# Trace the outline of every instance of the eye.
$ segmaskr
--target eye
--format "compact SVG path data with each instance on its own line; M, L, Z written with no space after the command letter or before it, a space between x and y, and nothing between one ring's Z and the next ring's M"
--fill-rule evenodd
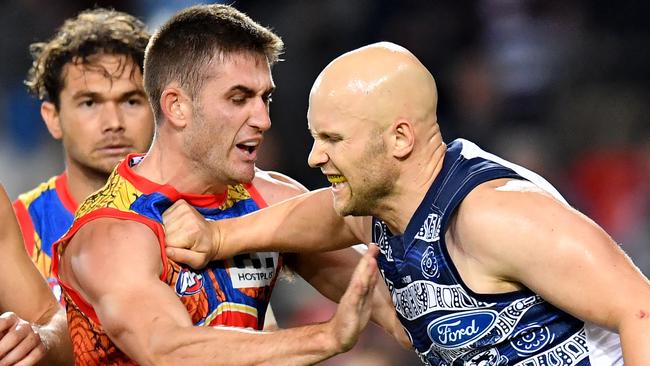
M342 137L338 135L325 134L323 133L324 134L319 134L318 138L324 142L326 143L330 143L330 144L338 142L342 140Z
M271 94L267 95L262 96L263 101L268 105L269 104L273 101L272 96Z
M79 104L79 106L89 108L94 106L95 105L95 101L91 99L84 99L86 100L82 100Z
M235 96L231 98L231 101L236 105L242 105L246 103L247 98L243 96Z
M124 102L129 106L138 106L142 104L142 102L140 99L136 98L130 98Z

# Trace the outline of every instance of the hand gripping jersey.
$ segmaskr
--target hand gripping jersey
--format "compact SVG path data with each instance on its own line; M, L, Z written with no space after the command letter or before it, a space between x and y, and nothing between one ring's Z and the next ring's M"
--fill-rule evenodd
M445 242L445 233L450 219L461 201L479 184L499 178L527 179L564 202L557 191L546 181L535 173L483 151L471 142L460 139L449 144L441 170L401 236L392 234L381 220L373 218L373 240L381 247L378 262L382 274L389 288L399 318L409 335L417 352L424 364L435 366L459 365L468 366L522 365L529 366L564 365L623 365L619 335L579 320L558 309L528 289L502 294L478 294L466 286L451 260Z
M137 221L149 226L159 239L163 268L160 280L169 285L187 309L189 315L196 326L210 326L221 325L260 330L263 326L265 313L281 263L281 257L275 252L242 254L228 260L210 262L205 269L196 271L167 259L164 253L165 238L162 223L162 213L178 199L184 199L208 219L215 220L244 215L267 205L252 184L229 186L227 192L221 195L183 195L170 186L156 184L136 174L131 168L142 160L142 155L129 155L115 170L104 187L85 200L77 211L75 221L71 229L54 247L53 273L58 277L58 261L71 237L86 223L94 219L106 217ZM92 307L81 298L74 289L61 282L66 303L68 325L73 343L76 365L136 365L107 336Z
M52 245L69 229L72 224L77 205L67 189L67 175L63 172L61 175L53 177L32 190L22 194L14 201L13 206L20 225L26 250L41 273L47 280L49 285L58 301L62 301L60 285L51 272Z

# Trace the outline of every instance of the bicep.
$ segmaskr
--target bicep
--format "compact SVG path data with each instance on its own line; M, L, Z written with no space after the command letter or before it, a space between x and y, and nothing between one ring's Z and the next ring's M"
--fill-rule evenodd
M326 297L333 301L338 302L345 291L351 278L352 274L362 255L358 251L351 247L344 249L324 252L304 253L293 254L292 260L289 265L298 274L313 287Z
M580 318L613 329L617 329L622 319L650 305L650 288L643 276L621 249L605 232L592 221L576 211L568 210L557 214L557 222L553 225L549 223L545 227L534 228L534 235L543 235L548 232L548 239L539 241L540 246L548 241L548 246L535 250L538 260L530 260L515 269L524 284L555 305Z
M131 357L137 360L147 359L152 337L166 333L179 326L192 326L191 321L185 309L173 292L159 277L162 270L162 263L158 240L154 233L142 224L114 219L99 219L89 223L80 229L67 245L61 265L68 268L66 279L70 279L71 284L94 309L102 325L111 339Z
M554 305L579 318L611 329L618 328L620 320L650 303L650 288L647 281L608 234L584 215L547 195L532 192L500 192L498 197L492 196L483 200L485 206L476 206L471 210L484 212L465 222L476 242L481 244L472 248L477 250L490 272L498 277L520 283L529 288ZM489 207L499 207L497 213Z

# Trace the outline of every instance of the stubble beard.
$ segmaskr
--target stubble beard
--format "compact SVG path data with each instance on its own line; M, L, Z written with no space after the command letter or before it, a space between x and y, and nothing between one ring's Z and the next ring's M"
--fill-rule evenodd
M254 167L244 170L233 164L229 155L233 148L232 146L225 150L226 143L209 137L216 135L208 127L204 117L200 109L200 105L196 104L193 111L194 119L194 123L193 130L187 134L184 140L184 149L197 170L197 173L208 177L209 181L219 182L230 185L251 182L255 175Z
M386 149L383 142L378 142L367 147L365 151L364 156L359 162L358 167L358 172L368 172L359 178L359 187L355 189L348 181L349 196L347 202L335 202L335 210L342 216L378 216L379 213L377 208L380 202L392 194L399 174L396 167L386 163L376 156L381 156L385 153Z
M353 216L378 216L378 203L387 197L392 193L394 186L394 180L386 177L392 176L392 174L388 175L374 173L372 178L363 179L362 188L354 190L349 185L349 196L347 202L341 202L335 206L339 215L344 216L352 215Z

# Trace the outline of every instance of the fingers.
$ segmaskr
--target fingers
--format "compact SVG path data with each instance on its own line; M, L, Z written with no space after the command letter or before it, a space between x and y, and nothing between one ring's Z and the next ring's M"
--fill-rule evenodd
M180 248L165 247L165 252L168 258L175 262L180 263L184 263L195 269L201 269L205 264L205 256L201 253L197 253L191 250Z
M182 211L182 208L189 204L183 199L179 199L179 200L175 202L167 209L163 212L163 219L166 217L172 216L175 212L179 211L179 207Z
M336 313L329 323L332 324L335 337L338 341L340 345L339 351L343 352L348 350L356 343L359 334L365 327L369 321L372 308L372 300L370 302L377 279L378 270L375 258L378 252L376 246L370 246L355 268L347 290L341 298L339 306Z
M196 269L203 268L212 258L211 254L213 249L212 240L212 232L206 220L198 211L183 200L179 200L163 213L163 223L165 231L165 244L167 257L176 262L184 263Z
M353 273L348 290L346 292L352 292L356 298L351 299L357 307L362 307L370 295L376 284L377 278L377 263L375 258L378 252L376 245L370 245L367 252L364 255L358 264Z
M5 313L0 317L14 323L11 327L7 328L5 333L0 340L0 365L13 365L19 363L25 365L31 365L42 358L45 353L45 348L37 331L27 322L18 318L14 313Z
M177 246L184 247L189 244L186 240L188 236L183 234L188 231L185 218L183 217L187 215L190 208L188 204L183 200L180 200L175 203L163 213L163 225L166 235L166 240L170 246Z
M34 348L28 355L21 360L14 364L14 366L29 366L36 365L38 361L40 361L45 355L46 350L42 342L39 347Z

